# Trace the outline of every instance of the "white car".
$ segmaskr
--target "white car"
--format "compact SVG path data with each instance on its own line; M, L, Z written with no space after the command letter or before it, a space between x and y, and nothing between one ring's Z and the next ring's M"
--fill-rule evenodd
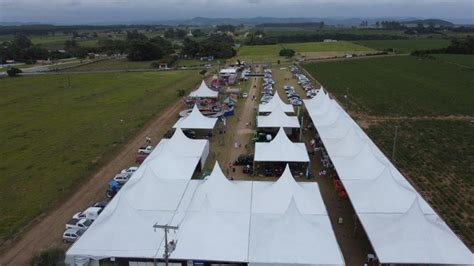
M243 98L247 98L248 97L248 93L243 93L242 96Z
M141 154L150 154L152 152L153 148L153 146L147 146L145 147L141 147L138 149L138 153Z
M86 230L80 229L66 229L64 233L63 234L63 242L67 243L68 242L74 242L82 236L85 231Z
M138 170L138 167L130 167L127 169L123 169L121 172L121 173L126 174L128 174L130 176L136 171Z
M79 219L77 220L83 219L96 220L103 209L99 207L90 207L88 208L82 212L79 212L73 215L72 219Z
M75 219L73 218L65 224L65 229L80 229L87 230L89 226L93 223L93 221L88 219L82 218L84 219Z
M131 174L127 173L120 173L114 176L113 180L121 184L127 183L131 176Z

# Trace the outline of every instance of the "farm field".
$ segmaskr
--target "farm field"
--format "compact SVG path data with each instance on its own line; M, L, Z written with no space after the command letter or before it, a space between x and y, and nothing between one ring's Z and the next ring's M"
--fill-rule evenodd
M380 50L391 49L395 49L395 53L409 53L416 50L422 50L442 48L447 46L450 44L450 40L446 39L424 38L410 38L412 39L398 40L371 40L355 41L355 43L375 49Z
M467 67L472 68L474 68L474 55L470 55L450 54L432 54L432 56L441 61L456 64Z
M279 56L279 52L282 48L282 46L278 44L271 45L245 45L239 48L237 52L236 58L245 61L250 62L254 61L255 62L263 62L274 61L283 59L284 58Z
M437 115L474 115L474 81L471 70L451 64L434 60L424 60L409 56L401 56L397 57L366 59L331 62L324 62L304 65L307 70L342 101L344 95L348 93L350 110L366 113L370 115L424 116Z
M113 156L128 139L139 131L148 120L156 115L170 103L178 100L176 89L195 87L201 77L197 71L175 71L169 72L115 73L28 76L2 80L0 107L0 129L3 141L0 145L0 173L0 212L0 244L17 233L37 215L47 210L63 199L67 198L69 192L77 188L93 172ZM71 87L67 86L69 76Z
M350 42L346 41L339 41L335 42L317 42L297 43L293 43L283 44L287 48L292 49L296 52L304 53L307 52L337 52L360 51L374 51L373 49Z
M474 131L472 120L474 120L474 82L471 69L442 61L425 59L421 60L410 56L402 56L388 58L366 59L306 64L305 68L334 96L338 99L381 148L390 159L396 125L398 127L396 153L394 163L417 188L458 235L459 234L472 250L474 243L474 236L472 204L474 192L472 176L474 161L473 147ZM348 101L344 98L347 93Z
M79 66L65 70L66 72L68 71L72 72L79 71L94 71L117 70L126 70L149 69L153 69L150 64L155 61L128 61L125 57L120 59L113 59L99 60L93 63Z

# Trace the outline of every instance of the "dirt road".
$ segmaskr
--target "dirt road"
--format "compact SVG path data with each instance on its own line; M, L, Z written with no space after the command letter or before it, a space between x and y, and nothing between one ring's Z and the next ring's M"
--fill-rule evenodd
M64 230L64 225L72 216L76 212L83 210L91 204L100 199L104 198L105 189L109 179L119 171L133 164L135 160L136 152L138 147L144 144L146 136L151 136L153 144L158 143L161 138L175 120L178 113L184 106L182 101L178 100L160 113L160 115L153 119L134 137L129 141L117 155L96 173L78 190L66 201L49 213L42 215L43 217L26 231L21 238L16 241L0 255L0 265L28 265L30 258L44 249L51 247L60 247L67 248L66 244L62 244L62 234Z

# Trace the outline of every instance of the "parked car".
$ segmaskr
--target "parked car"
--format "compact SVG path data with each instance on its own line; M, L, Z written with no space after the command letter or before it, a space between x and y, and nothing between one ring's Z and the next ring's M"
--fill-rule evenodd
M89 226L93 223L93 220L87 219L86 218L78 219L72 218L72 219L68 221L65 225L65 229L82 229L87 230Z
M142 164L146 158L147 158L148 154L138 154L136 158L135 163L140 164Z
M123 169L121 172L121 173L126 174L130 175L128 176L130 177L134 172L138 170L138 167L130 167L127 169Z
M237 165L242 165L253 164L254 157L253 154L247 155L249 154L240 154L236 160L235 160L234 164Z
M90 207L88 208L82 212L79 212L73 215L73 219L88 219L93 221L97 219L99 215L102 211L102 208L98 207Z
M188 138L195 139L196 137L196 132L191 130L183 130L183 132Z
M132 176L126 173L120 173L116 175L115 175L113 179L115 181L122 185L126 183L130 178Z
M147 146L145 147L141 147L138 149L138 153L141 154L150 154L152 152L153 148L153 146Z
M114 180L110 180L108 184L108 188L106 192L106 196L109 198L113 198L120 189L121 187L120 183Z
M86 230L80 229L66 229L64 233L63 234L63 242L68 243L74 242L82 236L85 231Z
M97 207L102 208L102 209L106 207L106 205L110 202L106 200L102 201L95 202L95 203L90 206L93 207Z
M248 97L248 93L243 93L242 96L243 98L247 98Z

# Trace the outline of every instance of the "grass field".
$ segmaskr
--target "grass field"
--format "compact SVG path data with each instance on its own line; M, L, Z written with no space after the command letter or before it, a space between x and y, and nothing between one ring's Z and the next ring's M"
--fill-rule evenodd
M424 60L409 56L402 56L398 57L366 59L306 64L305 68L326 87L339 98L343 100L343 95L348 93L350 110L363 112L374 115L420 116L437 115L474 115L474 81L472 74L472 70L455 65L435 60Z
M180 59L174 64L177 66L199 66L209 64L213 65L217 63L217 60L207 61L196 60L186 59ZM221 60L221 64L225 62Z
M304 66L330 92L343 104L387 155L391 156L395 127L398 126L397 143L394 163L414 184L417 188L456 233L462 236L467 245L472 248L474 244L473 198L474 190L472 175L474 171L474 122L474 81L471 69L441 60L419 59L409 56L385 58L351 60L332 62L323 62ZM348 92L349 100L343 98ZM463 61L468 58L456 58Z
M474 55L470 55L452 54L433 54L432 56L441 61L455 64L471 68L474 68Z
M126 70L149 69L153 69L150 64L155 61L129 61L124 58L122 59L109 59L98 61L93 63L72 68L65 70L68 71L93 71L114 70Z
M58 75L41 75L2 79L0 89L0 129L2 142L0 144L0 210L0 243L17 232L35 217L60 199L65 197L103 163L114 155L122 145L150 119L161 111L170 103L177 100L177 89L190 88L196 85L200 78L198 71L172 71L165 72L117 73ZM67 87L69 75L71 87Z
M336 42L316 42L300 43L296 43L284 44L284 46L297 52L303 53L308 52L338 52L361 51L373 51L373 49L350 42L346 41L338 41Z
M379 50L394 49L396 53L409 53L416 50L422 50L442 48L447 46L450 44L450 40L446 39L424 38L411 38L413 39L399 40L375 40L355 41L355 43L368 47Z
M274 61L283 59L284 58L279 56L279 53L282 48L282 46L278 44L273 45L251 45L239 47L236 58L249 62L263 62Z

